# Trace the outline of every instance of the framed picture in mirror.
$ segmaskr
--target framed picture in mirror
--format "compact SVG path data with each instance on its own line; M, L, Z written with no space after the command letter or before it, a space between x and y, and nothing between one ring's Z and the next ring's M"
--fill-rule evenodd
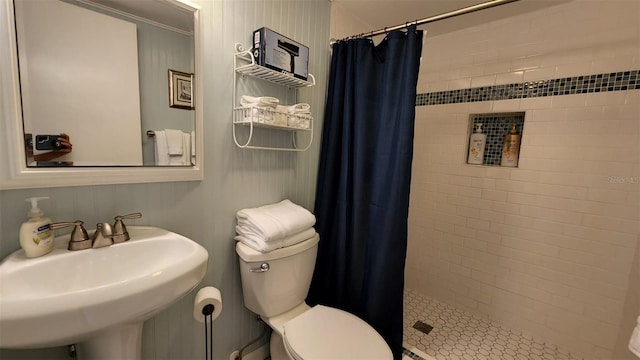
M190 73L186 73L174 70L169 70L169 103L170 107L190 110L194 110L193 99L193 80L194 74Z

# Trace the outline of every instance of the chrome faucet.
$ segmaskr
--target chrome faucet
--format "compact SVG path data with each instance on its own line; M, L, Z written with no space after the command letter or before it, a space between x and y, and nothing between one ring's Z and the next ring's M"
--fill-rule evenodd
M113 244L128 241L130 237L125 225L122 220L125 219L135 219L143 217L141 213L133 213L125 215L119 215L114 218L115 220L113 227L108 223L97 223L95 231L90 238L86 230L83 226L83 222L79 220L72 222L60 222L50 224L50 228L53 230L71 226L76 226L71 233L68 245L68 250L72 251L109 246Z
M91 242L92 248L97 248L109 246L114 243L113 238L113 231L111 225L107 223L99 223L96 225L96 229L91 238Z
M113 226L113 243L119 243L127 241L131 238L130 237L125 225L122 220L125 219L137 219L142 217L142 214L138 212L139 213L133 213L125 215L119 215L114 218L115 222Z
M86 249L91 248L92 242L89 238L88 234L86 230L83 226L83 222L79 220L72 222L62 222L54 223L50 224L50 228L54 230L70 226L75 226L71 233L70 240L68 244L68 250L73 251Z

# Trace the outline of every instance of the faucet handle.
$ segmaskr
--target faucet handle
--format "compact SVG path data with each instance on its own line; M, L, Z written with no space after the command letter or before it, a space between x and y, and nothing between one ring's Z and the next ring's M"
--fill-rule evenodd
M114 243L120 243L126 241L130 239L128 232L124 223L122 220L125 219L137 219L142 217L142 213L136 212L138 213L134 213L123 215L119 215L114 218L115 220L114 226L113 239Z
M68 250L72 251L86 249L91 247L91 241L86 230L83 226L83 221L77 220L73 222L62 222L54 223L50 224L50 228L54 230L71 226L75 226L71 233L69 242L68 246Z

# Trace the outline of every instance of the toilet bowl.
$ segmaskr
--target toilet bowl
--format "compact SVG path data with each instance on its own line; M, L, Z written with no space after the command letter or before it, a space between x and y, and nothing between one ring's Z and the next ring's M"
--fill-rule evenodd
M309 307L304 301L307 295L314 269L319 238L317 234L313 237L298 244L265 253L261 253L238 241L235 251L239 254L244 302L246 307L259 315L273 330L270 344L272 360L351 359L393 359L392 352L382 337L367 323L353 314L337 309L320 305Z

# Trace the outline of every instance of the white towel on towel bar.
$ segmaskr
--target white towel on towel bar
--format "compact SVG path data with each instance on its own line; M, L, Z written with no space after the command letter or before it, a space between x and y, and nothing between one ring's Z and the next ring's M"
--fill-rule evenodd
M253 234L244 234L235 236L235 240L239 241L252 248L260 252L269 252L281 248L291 246L311 238L317 234L314 228L309 228L298 233L286 237L282 239L268 242L265 241L260 237Z
M280 240L286 237L300 232L311 227L315 224L315 217L311 212L287 199L278 203L263 206L256 208L244 209L237 212L237 230L240 235L253 234L261 238L266 242Z
M156 130L154 138L154 145L155 164L163 166L164 165L169 165L170 156L169 155L167 141L165 132L160 130Z
M196 164L196 140L195 131L191 131L190 133L190 137L191 157L191 164L194 165Z
M190 138L191 138L190 134L181 132L180 136L182 140L181 144L181 150L182 150L180 155L169 155L169 165L180 166L191 165L191 151Z
M183 155L183 132L179 130L173 129L165 129L165 132L167 141L168 153L170 156L177 155Z
M154 139L155 139L154 153L155 157L155 164L163 166L169 165L178 166L191 165L191 135L178 130L166 129L164 130L156 130ZM170 150L169 144L167 136L168 130L176 131L179 139L179 151L177 150ZM172 155L171 151L175 153L181 153L178 155ZM172 140L177 142L177 140Z

